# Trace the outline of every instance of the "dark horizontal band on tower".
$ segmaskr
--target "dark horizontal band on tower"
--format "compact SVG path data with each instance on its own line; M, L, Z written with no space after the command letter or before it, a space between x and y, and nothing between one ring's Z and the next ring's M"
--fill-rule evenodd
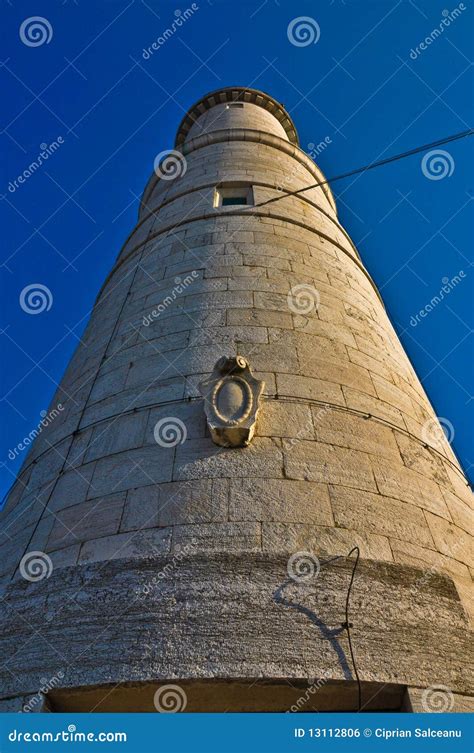
M322 177L325 181L325 176L309 155L297 145L288 142L279 136L255 129L220 129L196 137L185 144L181 150L184 155L214 144L238 141L262 144L273 147L292 157L304 166L319 181ZM143 192L140 206L145 205L149 195L161 178L153 171ZM330 184L325 182L322 188L332 209L337 213L337 207Z
M269 95L259 90L242 87L226 87L209 93L196 102L188 111L181 122L177 132L175 146L180 147L185 140L190 130L201 115L216 105L232 102L244 102L257 105L270 112L283 127L291 143L298 144L298 137L295 127L289 114L282 104Z

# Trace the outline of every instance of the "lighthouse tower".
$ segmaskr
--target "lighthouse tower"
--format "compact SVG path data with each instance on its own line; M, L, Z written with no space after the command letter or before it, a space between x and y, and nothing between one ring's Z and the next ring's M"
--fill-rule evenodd
M1 653L0 710L161 711L463 710L469 706L469 612L471 496L461 468L389 320L377 288L338 217L333 195L316 163L299 147L295 126L282 105L263 92L233 86L210 93L190 108L178 129L174 151L158 158L142 199L137 222L100 291L87 328L49 409L52 418L35 439L0 519ZM295 195L291 193L317 182L320 186Z

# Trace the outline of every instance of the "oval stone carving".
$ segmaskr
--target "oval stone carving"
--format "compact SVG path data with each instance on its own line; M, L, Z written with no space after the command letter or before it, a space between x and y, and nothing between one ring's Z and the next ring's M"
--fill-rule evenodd
M223 357L216 363L212 375L200 384L201 393L205 399L204 406L211 435L214 442L222 446L231 447L240 447L249 444L254 434L259 402L264 386L264 382L254 378L250 370L249 365L245 358L241 356L234 357Z
M244 419L249 413L252 407L252 395L248 385L244 380L237 377L227 379L218 384L214 397L215 410L222 420L234 424Z

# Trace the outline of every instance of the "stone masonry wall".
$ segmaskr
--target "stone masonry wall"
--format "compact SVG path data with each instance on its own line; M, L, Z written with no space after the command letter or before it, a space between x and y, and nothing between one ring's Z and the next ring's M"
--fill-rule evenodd
M344 554L357 544L363 557L442 571L453 577L467 609L472 567L472 496L447 440L428 431L435 414L388 318L374 284L337 217L331 193L325 186L254 209L235 207L213 208L216 184L252 184L255 204L322 179L320 171L298 147L290 143L280 123L262 107L246 103L243 108L211 107L191 129L183 148L187 171L173 182L152 178L145 193L139 220L101 291L84 336L50 405L64 404L64 410L36 440L1 516L0 583L18 577L18 564L25 553L36 549L48 553L55 568L107 559L186 551L209 551ZM265 380L265 398L253 443L246 449L219 449L209 438L197 385L220 357L238 352L247 357L257 377ZM184 424L186 439L172 448L158 445L153 434L158 420L169 417ZM291 290L305 284L317 303L308 313L298 313Z

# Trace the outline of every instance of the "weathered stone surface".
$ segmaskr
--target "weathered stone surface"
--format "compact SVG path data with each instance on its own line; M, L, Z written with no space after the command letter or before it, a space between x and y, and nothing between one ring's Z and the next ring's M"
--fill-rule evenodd
M354 678L345 632L330 638L323 627L332 629L344 621L345 598L355 560L343 559L324 566L318 578L303 584L288 579L286 556L240 554L188 555L184 558L160 557L118 560L55 570L50 578L37 583L18 582L9 588L0 619L0 652L10 658L8 669L0 668L2 695L8 699L20 692L36 692L47 671L67 667L64 687L156 679L218 678L302 678L322 676L340 680ZM351 633L362 681L392 682L403 685L427 687L440 682L463 695L472 687L472 667L469 661L453 661L454 656L468 656L469 639L466 620L453 582L445 576L434 575L431 588L420 600L418 592L419 569L367 560L359 562L350 601ZM34 641L28 640L32 629L37 630ZM18 614L29 618L18 621Z
M444 491L444 496L452 519L454 523L472 536L474 535L474 515L473 502L471 497L471 506L455 495L447 491ZM432 512L436 512L434 509Z
M376 457L371 460L378 489L382 495L396 498L427 510L445 518L451 521L451 516L441 490L437 483L427 478L399 463L389 463Z
M337 447L327 444L311 442L304 440L294 444L289 440L283 440L284 464L286 476L289 478L333 484L338 484L358 489L377 491L375 480L372 474L369 455L355 450Z
M175 181L163 181L153 172L140 205L140 218L99 294L88 325L51 404L64 403L64 410L36 439L0 519L0 584L9 589L1 662L7 661L5 699L38 691L38 677L55 674L58 650L70 662L71 676L63 681L75 698L96 692L95 683L126 693L122 683L174 678L222 699L216 687L226 682L231 696L260 678L272 688L328 670L328 699L352 709L355 687L343 632L334 644L303 611L274 599L287 576L286 557L304 549L330 559L358 546L362 552L351 604L358 663L375 708L399 708L405 685L422 688L438 682L467 693L467 621L459 601L472 610L467 566L471 564L472 496L446 438L435 448L427 447L425 427L435 416L353 244L339 222L328 184L265 206L218 206L219 195L229 186L244 185L254 204L326 179L299 147L291 119L280 105L263 93L236 89L213 94L182 123L178 138L188 170ZM265 398L249 448L218 449L210 439L198 386L221 357L247 356L257 379L265 381ZM285 586L287 599L310 608L333 632L340 623L353 561L338 564L305 593L293 581ZM54 569L47 582L27 584L18 570L24 553L48 552ZM179 431L163 443L155 434L162 418L174 422ZM297 294L302 285L313 305L305 311ZM243 107L226 107L237 91L244 97ZM265 701L266 710L282 710L274 699ZM19 646L18 667L9 667ZM132 700L146 695L142 684Z
M306 551L313 552L316 556L327 555L345 555L355 546L359 546L361 557L369 559L392 561L393 557L388 539L384 536L346 529L318 525L271 523L264 523L262 527L263 550L270 552L286 552L290 554L300 551Z
M375 455L390 458L401 463L400 453L391 428L383 425L373 420L344 412L328 409L312 408L316 437L318 441L343 447L355 449Z
M317 484L305 481L293 481L282 479L271 479L248 478L232 480L230 489L229 512L229 520L244 521L273 521L303 523L317 523L321 525L333 525L333 519L327 486L323 484Z
M336 524L343 527L358 530L363 530L387 536L391 536L429 547L434 544L422 510L407 504L391 498L344 488L340 486L330 486L330 492L331 502Z
M48 504L48 510L56 512L70 506L82 503L87 497L91 480L95 467L94 462L88 465L83 467L73 469L61 475L55 487Z
M437 549L447 556L465 563L469 566L474 566L474 553L471 537L462 529L433 514L427 512L426 517Z
M153 528L159 526L159 486L155 485L151 485L128 490L127 496L120 525L120 531L127 531L138 530L145 528Z
M53 550L65 547L85 540L97 538L118 531L125 498L125 494L121 493L102 498L98 498L61 510L56 514L47 545L47 550Z
M269 437L282 437L300 439L314 439L314 432L312 416L310 406L302 404L271 400L265 400L263 404L258 418L257 427L257 435Z
M128 558L135 558L157 556L167 553L170 549L171 529L167 528L155 528L151 529L128 532L87 541L82 545L78 561L81 563Z
M225 523L182 525L173 527L172 552L212 552L257 552L261 550L261 529L260 524L247 522L229 522Z

